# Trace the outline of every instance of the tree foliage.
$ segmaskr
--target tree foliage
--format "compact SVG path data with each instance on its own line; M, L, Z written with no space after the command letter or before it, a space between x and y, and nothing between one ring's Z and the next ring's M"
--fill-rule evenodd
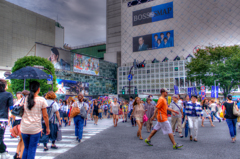
M43 66L51 71L53 76L53 91L56 92L58 88L57 88L55 71L54 66L51 62L44 58L39 57L35 56L25 56L25 57L18 59L15 63L13 68L12 69L12 73L24 67L28 66L32 66L36 65ZM34 81L38 81L40 84L40 93L39 95L41 96L46 93L50 90L52 89L52 85L47 84L47 80L43 79L45 80L26 79L26 90L29 90L29 82ZM11 87L14 93L15 93L18 91L23 91L24 87L24 80L12 79L11 80ZM48 74L51 74L46 70L42 70Z
M232 89L238 85L239 85L240 73L240 50L239 46L235 46L223 47L217 46L219 47L207 47L204 49L199 49L195 55L195 59L194 57L191 62L190 62L186 65L187 71L187 76L190 81L201 81L202 84L209 87L213 85L215 80L219 80L218 83L220 83L220 88L222 88L224 97L226 98L227 94L231 93Z

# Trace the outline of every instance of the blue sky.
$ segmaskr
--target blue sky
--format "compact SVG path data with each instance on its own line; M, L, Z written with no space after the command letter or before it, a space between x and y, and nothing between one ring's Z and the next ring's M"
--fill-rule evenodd
M40 14L55 20L57 20L58 16L58 21L65 29L65 43L69 44L70 46L74 46L92 43L106 41L106 0L7 0L7 1L15 4L22 7Z

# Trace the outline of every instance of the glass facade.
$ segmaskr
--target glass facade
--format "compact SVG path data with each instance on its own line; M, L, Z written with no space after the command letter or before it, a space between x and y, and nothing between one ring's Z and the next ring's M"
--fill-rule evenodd
M189 82L186 78L186 73L185 64L188 62L185 60L182 60L178 61L171 61L156 63L146 64L144 68L140 68L134 69L132 70L133 78L131 82L131 86L136 86L138 90L138 94L148 93L155 94L159 94L161 88L166 88L170 90L170 93L174 93L174 85L177 85L179 88L179 93L184 94L188 93L187 92L187 88L193 86L200 86L200 83L193 82ZM123 86L127 86L129 83L127 76L128 78L128 73L131 67L119 67L118 70L118 93L122 95L122 90ZM134 94L134 89L132 89L130 94Z
M117 64L108 62L103 60L99 60L99 76L89 75L77 73L73 72L73 62L71 64L71 71L66 71L58 70L55 72L58 79L72 80L75 81L85 82L89 83L89 95L91 96L96 95L113 94L117 94ZM74 53L72 53L71 56L72 62L74 57Z

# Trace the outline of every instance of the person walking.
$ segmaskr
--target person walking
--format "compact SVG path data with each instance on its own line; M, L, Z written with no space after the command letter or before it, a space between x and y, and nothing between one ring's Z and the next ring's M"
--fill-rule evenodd
M74 117L75 129L75 136L77 136L76 140L80 143L82 138L83 133L84 119L79 113L78 115ZM81 111L81 109L83 106L87 112L87 104L84 102L83 101L84 97L83 94L79 94L78 97L78 101L77 101L74 103L74 107L78 107Z
M190 101L189 95L186 95L185 97L185 101L183 103L183 113L182 124L185 120L185 109L187 105L188 101L189 103Z
M180 104L178 101L179 96L178 95L174 95L172 96L173 102L171 102L169 108L170 108L178 112L178 114L175 114L173 111L171 118L171 120L172 130L175 137L174 129L175 131L175 127L177 124L179 136L181 138L183 138L182 131L182 124L183 110L182 105L178 105Z
M146 112L147 118L148 116L148 121L146 123L146 128L148 133L150 133L152 126L153 123L151 119L149 119L153 116L154 112L155 106L152 102L151 98L147 98L146 104L145 104L144 108Z
M135 117L137 125L138 125L137 138L138 136L140 140L143 140L141 131L142 131L143 122L143 118L145 111L143 104L141 103L141 99L138 97L136 97L134 103L133 102L134 107L133 105L133 110L131 116L134 117Z
M220 123L221 121L221 120L217 115L217 111L218 107L214 100L215 99L211 99L210 101L210 105L209 106L211 109L211 118L213 122L213 117L214 115L216 119L217 118L219 121Z
M56 94L52 91L51 91L47 93L45 97L46 100L48 105L47 108L48 116L49 120L49 124L50 130L49 138L52 142L51 149L58 149L58 148L55 144L57 133L58 130L53 128L55 127L54 126L56 118L57 117L59 124L60 125L61 125L61 121L60 116L58 109L58 104L54 101L56 98ZM47 142L46 142L42 144L44 144L44 151L48 151ZM42 124L44 134L46 131L46 126L44 122Z
M94 120L94 125L97 125L98 123L98 118L99 114L98 110L100 107L100 103L99 105L97 100L96 98L93 102L93 107L92 112Z
M131 117L131 116L133 109L133 103L134 101L132 96L131 95L128 108L129 112L129 117L131 120L132 127L134 127L134 124L136 127L136 121L134 117Z
M208 105L208 100L206 97L202 102L202 104L201 102L203 112L202 125L200 126L204 127L204 119L207 118L208 118L210 122L212 127L214 127L211 116L210 117L210 112L211 112Z
M63 120L65 123L65 128L67 126L68 122L68 106L67 101L64 100L63 103L61 111L62 111L62 116Z
M172 129L167 117L167 110L168 110L177 114L178 114L178 111L176 111L168 107L167 102L165 98L167 97L169 91L165 88L162 88L160 91L161 95L157 103L156 108L154 112L154 114L151 119L151 120L155 120L154 119L157 114L157 119L158 121L154 127L154 128L147 139L145 139L145 141L149 146L153 146L151 143L151 138L155 135L158 130L162 129L163 133L164 134L168 134L169 137L173 145L173 149L177 149L183 147L183 145L181 144L177 144L175 141L173 134Z
M104 110L104 114L107 119L108 107L108 106L106 102L105 101Z
M6 148L7 148L3 140L4 140L4 136L8 120L8 113L9 107L13 106L13 97L11 93L7 92L6 93L7 85L7 81L3 79L0 79L0 101L1 105L0 110L0 157L3 158L10 158L10 155L7 153Z
M16 97L17 95L17 101L14 105L14 107L17 106L22 106L24 105L26 96L29 95L30 92L26 90L25 90L21 92L17 92ZM14 154L14 159L17 159L22 158L23 153L24 149L24 145L23 140L21 134L19 136L19 140L20 138L17 148L15 156ZM17 117L16 115L15 120L13 124L13 128L14 127L19 125L19 129L20 127L21 119L23 118L19 117Z
M192 95L191 100L191 102L188 102L186 107L185 114L185 120L188 120L189 126L191 130L190 133L190 140L191 142L194 136L194 141L197 142L198 140L197 141L198 129L198 118L203 116L202 107L201 109L200 103L197 102L197 97L196 95Z
M123 122L122 120L123 124L125 122L127 122L128 108L128 101L126 100L125 99L124 104L122 108L123 112Z
M230 142L234 143L236 142L236 138L237 132L236 128L237 126L236 127L237 121L237 115L236 117L233 113L233 107L235 106L238 111L238 109L237 104L236 106L232 100L232 95L230 94L228 95L227 96L227 101L223 104L223 108L222 110L224 118L226 118L226 120L229 130L230 135L232 139L232 141Z
M100 107L98 110L99 113L98 118L102 120L102 116L103 108L103 102L102 104L101 102Z
M46 101L43 97L37 96L40 92L40 85L38 82L34 81L30 83L30 93L26 98L24 105L24 113L22 117L21 126L20 128L25 148L23 154L23 159L34 159L36 151L40 136L41 136L42 126L42 116L44 120L46 127L46 135L50 134L49 123L49 121L46 107L48 106Z
M118 116L120 108L120 106L118 102L117 103L117 98L114 98L114 100L111 105L111 112L113 115L113 121L114 127L116 127L118 122L118 118L120 118Z

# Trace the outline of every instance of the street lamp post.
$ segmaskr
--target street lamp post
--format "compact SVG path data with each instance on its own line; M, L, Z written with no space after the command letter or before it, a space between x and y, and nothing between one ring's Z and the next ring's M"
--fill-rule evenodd
M52 73L49 69L48 69L43 66L34 65L36 66L32 66L35 68L47 70L51 75L53 78ZM53 90L53 81L52 83L52 92Z
M215 88L215 102L217 102L217 99L216 96L217 98L216 93L216 81L220 81L219 80L215 80L214 82Z

